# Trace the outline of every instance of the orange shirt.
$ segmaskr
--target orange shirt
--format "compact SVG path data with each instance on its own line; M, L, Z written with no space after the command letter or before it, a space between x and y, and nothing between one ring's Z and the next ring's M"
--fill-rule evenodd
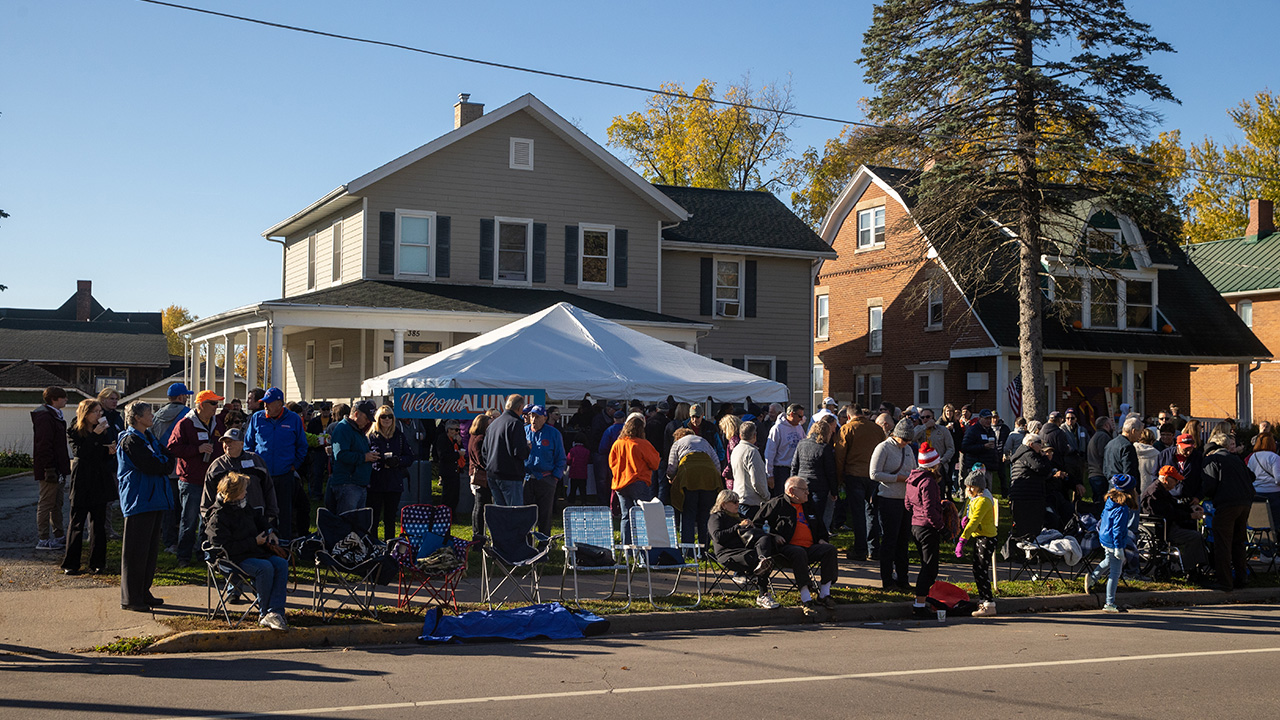
M809 547L813 545L813 536L802 504L790 503L796 512L796 524L794 533L789 544L799 547Z
M609 466L612 476L611 489L617 490L637 481L650 482L654 471L658 469L660 462L659 453L647 439L624 437L620 436L612 446L609 456Z

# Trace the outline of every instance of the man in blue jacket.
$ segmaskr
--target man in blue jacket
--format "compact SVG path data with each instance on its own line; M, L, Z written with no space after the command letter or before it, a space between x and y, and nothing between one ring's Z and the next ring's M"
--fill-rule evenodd
M286 543L293 538L293 495L297 477L296 473L306 456L308 445L302 418L284 407L284 395L280 389L274 387L267 390L263 398L264 407L250 418L245 435L245 449L257 454L264 460L271 475L276 494L276 503L279 510L278 537Z
M551 535L552 520L557 483L563 477L566 465L566 455L561 434L555 427L546 424L547 412L543 405L533 405L529 412L531 423L524 428L529 446L529 454L525 462L526 473L524 491L524 503L537 505L539 531L546 535Z

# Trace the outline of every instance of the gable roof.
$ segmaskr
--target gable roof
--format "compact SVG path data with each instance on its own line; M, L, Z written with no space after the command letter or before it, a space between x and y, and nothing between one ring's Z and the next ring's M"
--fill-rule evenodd
M566 142L580 151L618 181L632 190L673 221L685 220L689 213L626 165L532 94L525 94L519 98L437 138L365 174L330 192L302 211L274 225L262 233L263 237L279 236L298 229L318 213L326 214L349 204L366 188L400 170L458 141L495 124L519 111L525 111Z
M826 257L835 257L835 253L818 235L775 196L767 191L746 191L655 185L653 186L691 213L690 217L673 227L663 228L662 235L664 241L810 253Z
M1183 250L1191 261L1218 291L1223 294L1273 290L1280 289L1280 232L1274 232L1266 236L1249 236L1183 245Z
M6 327L35 329L57 327L72 329L73 324L86 332L103 331L130 333L162 333L162 314L158 312L118 312L103 306L90 295L89 322L76 321L76 294L72 294L62 305L55 309L33 308L0 308L0 326Z
M608 319L623 322L641 322L695 326L704 324L677 317L626 306L558 290L530 288L374 280L365 279L302 295L268 301L264 305L289 305L374 308L395 308L434 311L495 313L529 315L563 302Z
M111 327L92 327L95 323L70 323L71 328L60 322L51 328L45 322L43 327L14 327L6 322L0 324L0 362L20 360L53 363L168 367L170 363L166 337L158 332L138 332L126 323L113 323ZM128 332L117 331L121 325L127 326Z
M43 389L50 386L62 387L67 385L66 381L49 371L26 360L22 360L0 368L0 389L12 390L27 389Z
M1248 328L1205 277L1174 244L1144 231L1151 262L1158 268L1158 311L1174 329L1173 333L1082 329L1069 327L1055 315L1047 314L1043 321L1043 342L1046 353L1056 351L1141 356L1154 356L1237 359L1271 357L1271 352ZM999 347L1018 347L1018 318L1017 288L1004 284L984 285L980 293L975 281L959 289L969 301L976 315ZM863 167L895 192L900 197L910 197L916 175L908 170ZM1000 230L993 224L989 240L996 265L993 274L998 277L1008 277L1017 258L1008 252L994 252L1004 242ZM938 258L944 265L952 265L959 260L941 249Z

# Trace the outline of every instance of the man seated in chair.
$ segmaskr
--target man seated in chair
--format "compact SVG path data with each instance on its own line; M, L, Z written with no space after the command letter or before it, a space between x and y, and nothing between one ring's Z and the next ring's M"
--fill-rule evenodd
M1203 509L1198 505L1193 506L1178 502L1171 492L1183 481L1183 477L1175 467L1167 465L1159 470L1158 480L1143 491L1140 501L1143 516L1161 520L1166 523L1168 540L1179 550L1185 569L1196 582L1212 585L1200 571L1208 565L1208 558L1203 537L1197 529L1197 523L1204 515Z
M829 535L814 505L810 500L807 480L793 476L786 480L783 495L769 500L762 504L754 519L754 527L761 528L768 525L778 544L776 555L790 566L800 591L802 607L806 615L818 614L817 604L832 610L836 605L830 594L831 586L837 578L837 549L829 543ZM809 565L814 562L821 562L820 584L815 587L809 574Z
M751 520L742 516L738 494L729 490L719 492L711 511L708 523L715 560L728 570L752 574L758 588L757 606L768 609L774 609L780 606L770 593L769 575L774 565L770 557L776 553L776 537L753 526Z

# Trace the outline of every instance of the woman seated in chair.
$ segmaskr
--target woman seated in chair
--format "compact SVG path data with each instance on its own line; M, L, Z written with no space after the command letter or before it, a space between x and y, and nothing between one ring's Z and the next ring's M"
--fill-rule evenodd
M771 609L781 607L770 592L769 575L774 565L770 557L776 551L775 536L753 527L751 521L740 516L739 497L735 492L726 490L719 493L713 506L708 523L715 559L728 570L753 574L759 592L757 603L760 607Z
M285 609L289 567L287 560L271 550L269 546L279 546L279 541L262 516L246 506L245 497L249 479L245 474L232 472L219 483L217 500L213 507L206 528L206 534L211 544L222 549L229 560L239 566L253 581L259 601L260 625L277 630L286 630Z

